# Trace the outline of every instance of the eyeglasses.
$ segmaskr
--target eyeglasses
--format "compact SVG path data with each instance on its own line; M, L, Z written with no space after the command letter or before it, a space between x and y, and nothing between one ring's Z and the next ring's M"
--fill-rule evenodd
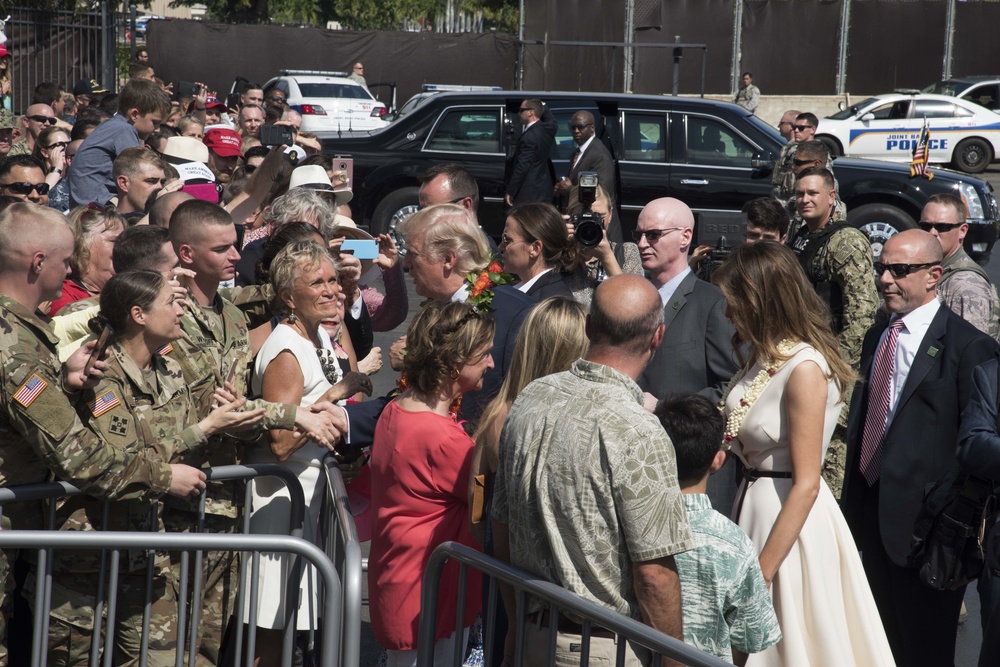
M500 245L506 246L508 247L517 243L522 243L526 242L513 239L504 234L501 237L501 241Z
M570 126L569 126L571 130L582 130L588 127L594 126L592 122L587 124L570 124Z
M961 226L966 223L936 223L921 221L918 224L919 228L925 231L929 232L933 230L939 233L947 233Z
M875 261L873 265L877 276L881 276L887 270L893 278L902 278L921 269L941 265L940 261L935 262L931 262L915 264L906 264L902 263L892 264L885 264Z
M64 141L56 142L44 147L45 149L50 150L61 147L64 148L68 146L70 142Z
M798 159L793 159L794 166L799 167L807 166L816 162L816 160L812 159L806 159L802 160Z
M813 126L806 124L803 125L795 125L794 124L793 129L797 131L804 131L808 129L814 129Z
M268 97L267 100L271 102L276 103L284 104L285 102L285 98L277 96L272 96L274 97Z
M469 197L459 197L446 202L448 204L458 204ZM425 205L418 205L418 210L423 210L436 204L427 204Z
M49 117L41 115L33 115L28 117L31 120L40 123L53 125L57 123L57 119L53 117Z
M96 202L89 202L86 207L87 211L95 211L100 213L104 213L113 212L117 209L110 203L105 205L100 204Z
M676 227L672 228L643 230L634 230L632 233L633 242L639 243L644 235L650 244L654 244L662 237L674 231L679 231L685 229L684 227Z
M0 187L8 190L14 194L25 196L30 194L34 190L40 195L46 195L50 188L49 184L44 182L37 184L26 182L13 182L15 183L3 184Z
M785 125L789 125L794 127L794 123L790 121L781 121L778 123L778 127Z
M525 107L520 107L518 110L519 113L523 113L524 112L529 111L529 109Z

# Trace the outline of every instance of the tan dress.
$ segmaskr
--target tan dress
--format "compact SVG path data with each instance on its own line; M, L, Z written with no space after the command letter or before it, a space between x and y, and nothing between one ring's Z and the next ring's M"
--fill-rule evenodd
M748 667L766 666L809 667L885 667L895 664L852 536L834 497L822 478L820 492L796 541L772 582L771 592L783 639L763 652L749 656ZM813 347L800 343L792 349L792 357L778 369L744 419L731 450L750 468L765 471L792 471L784 390L793 369L803 361L815 361L825 373L830 371L823 357ZM739 516L733 518L751 538L760 553L792 485L792 479L762 477L748 487ZM824 426L823 447L825 453L841 408L839 393L832 379L829 384ZM726 402L727 415L735 408L762 366L755 364L732 390Z

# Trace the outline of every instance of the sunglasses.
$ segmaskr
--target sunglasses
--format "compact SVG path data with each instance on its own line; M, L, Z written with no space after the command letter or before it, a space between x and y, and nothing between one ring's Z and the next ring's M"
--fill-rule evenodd
M285 102L285 98L281 97L268 97L267 100L271 102L276 103L284 104Z
M933 230L939 233L947 233L966 223L936 223L921 221L918 224L919 228L925 231L929 232Z
M903 263L891 264L884 264L880 262L874 262L873 266L877 275L881 276L887 270L893 278L902 278L920 269L939 266L942 262L931 262L915 264L907 264Z
M113 212L116 210L114 206L110 204L103 205L96 202L89 202L86 207L87 211L95 211L100 213L104 213Z
M633 241L637 243L645 236L649 243L652 244L656 243L660 238L674 231L679 231L685 229L682 227L674 227L674 228L643 230L633 230L632 235Z
M520 107L518 110L519 113L528 111L529 109L525 107Z
M806 125L795 125L794 124L793 129L797 131L804 131L808 129L814 129L813 126L805 124Z
M793 163L795 167L800 167L812 164L817 160L809 159L802 160L798 159L793 159Z
M53 117L48 117L41 115L33 115L28 117L31 120L40 123L53 125L57 123L57 119Z
M63 141L61 142L57 142L44 147L45 149L50 150L61 147L64 148L68 146L70 142Z
M0 185L0 187L8 190L14 194L25 196L30 194L34 190L40 195L46 195L50 188L48 184L44 182L38 184L34 184L27 182L16 182Z

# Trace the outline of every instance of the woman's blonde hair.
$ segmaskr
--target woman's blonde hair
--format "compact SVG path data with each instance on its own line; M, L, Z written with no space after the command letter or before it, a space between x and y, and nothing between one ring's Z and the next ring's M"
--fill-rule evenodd
M73 209L67 217L74 236L74 250L70 262L74 276L80 277L85 268L89 268L90 258L90 247L95 237L104 232L120 227L124 230L127 226L126 219L118 213L116 208L111 205L101 206L91 204Z
M826 361L843 397L845 392L856 377L852 369L842 358L837 340L832 331L830 308L822 301L808 280L797 258L789 248L772 240L739 246L713 274L713 280L721 289L728 303L728 314L735 327L733 346L743 362L740 346L748 342L752 349L750 362L762 359L780 361L788 358L777 349L783 339L805 342L818 350Z
M338 265L326 248L315 240L310 238L289 243L275 256L270 266L270 281L274 289L276 297L272 302L272 309L276 309L282 314L288 313L288 308L284 301L284 295L293 290L296 277L304 271L312 270L320 266L324 261L329 261L336 271Z
M419 395L430 396L440 391L448 377L463 364L475 361L472 356L486 348L491 347L495 330L495 321L491 316L478 313L470 304L454 302L431 302L421 309L408 327L406 342L406 354L403 360L403 368L408 383Z
M499 432L497 421L505 416L511 404L529 383L536 379L569 369L572 363L586 352L588 341L586 333L586 312L582 305L567 296L553 296L542 301L529 312L518 334L510 365L497 395L485 408L474 437L477 443L490 434Z

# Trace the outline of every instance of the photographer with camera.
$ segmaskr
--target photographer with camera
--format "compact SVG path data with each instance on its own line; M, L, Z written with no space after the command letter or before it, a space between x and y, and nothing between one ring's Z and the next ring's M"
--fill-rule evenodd
M566 276L577 264L577 250L567 231L564 220L555 207L549 204L526 204L516 207L508 214L499 250L503 253L505 270L518 276L521 281L516 288L540 301L551 296L559 295L574 297Z
M608 277L622 273L643 275L640 253L636 244L631 242L619 243L609 241L608 228L617 223L614 217L614 202L598 181L596 172L581 172L579 178L580 185L571 189L567 211L570 215L567 225L570 238L576 241L578 262L577 267L568 278L574 297L579 302L589 307L594 289Z

